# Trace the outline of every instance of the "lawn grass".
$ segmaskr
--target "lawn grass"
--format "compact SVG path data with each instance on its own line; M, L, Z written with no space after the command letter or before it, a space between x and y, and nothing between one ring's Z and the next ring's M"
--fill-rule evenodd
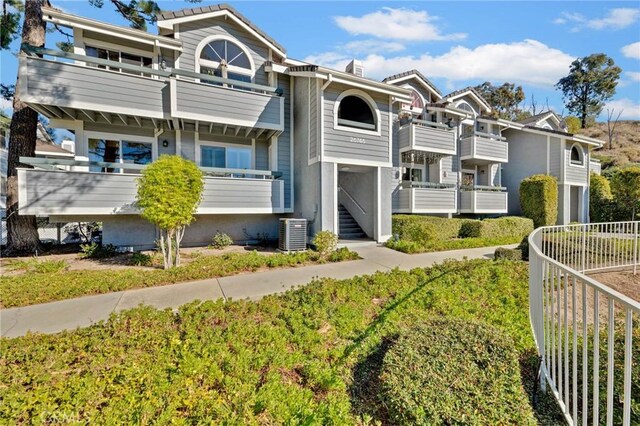
M80 422L124 424L136 423L217 424L374 424L387 421L384 404L375 385L387 344L398 332L425 319L444 316L485 321L510 335L522 365L522 391L531 396L537 363L528 317L527 265L522 262L475 260L463 262L452 261L429 268L407 272L398 270L340 281L323 279L302 288L255 302L242 301L193 303L182 307L177 313L142 307L113 316L107 323L84 329L52 335L35 335L1 340L0 391L0 418L10 423L29 423L67 416ZM538 404L541 424L561 424L547 397Z
M153 270L144 270L137 268L109 270L87 270L65 271L64 261L36 261L32 260L16 263L13 267L25 270L23 274L0 277L0 307L4 308L15 307L66 299L75 297L170 284L186 281L220 277L267 268L291 267L324 262L336 262L360 258L356 253L344 248L332 253L325 261L318 253L311 251L286 254L280 253L264 255L257 252L235 253L211 256L199 256L186 265L168 270L157 269Z

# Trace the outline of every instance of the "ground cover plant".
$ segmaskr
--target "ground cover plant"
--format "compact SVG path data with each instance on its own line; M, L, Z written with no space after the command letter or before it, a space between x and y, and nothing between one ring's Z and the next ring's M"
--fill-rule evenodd
M115 315L105 324L55 335L33 335L0 341L2 347L0 399L0 419L10 423L25 423L62 412L81 422L208 424L391 424L380 388L380 370L391 340L403 330L420 322L444 316L487 323L509 336L520 359L522 385L513 387L522 413L530 417L533 411L525 392L532 393L537 362L528 317L527 264L520 262L473 261L451 262L409 272L398 270L340 281L325 279L279 296L269 296L256 303L245 301L191 303L174 312L140 308ZM559 424L561 420L543 397L538 406L545 415L537 418L544 424Z
M291 267L316 263L355 260L359 256L355 253L343 248L331 253L325 257L314 251L265 255L257 252L231 253L215 256L197 256L189 264L167 270L156 269L148 270L135 269L99 270L86 270L64 271L64 261L29 261L31 266L23 267L24 273L16 275L0 276L0 306L4 308L22 306L88 295L105 293L130 289L156 286L194 280L226 276L268 268ZM131 262L144 266L150 266L153 259L144 255L137 255ZM27 273L34 270L41 273Z
M494 219L477 220L473 219L452 219L428 216L410 215L394 215L392 221L393 238L386 243L387 247L410 254L418 253L503 245L518 243L533 230L533 224L530 219L515 217L505 217Z

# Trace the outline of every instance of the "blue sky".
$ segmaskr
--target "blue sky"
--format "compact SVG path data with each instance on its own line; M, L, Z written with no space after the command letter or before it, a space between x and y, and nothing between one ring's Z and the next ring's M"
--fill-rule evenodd
M522 84L528 97L534 94L539 110L548 104L560 113L563 109L561 94L553 88L553 84L568 72L569 63L577 57L604 51L624 70L616 94L609 106L623 112L622 119L640 119L640 9L637 1L525 2L518 1L430 2L294 2L290 1L270 2L238 1L231 4L285 47L289 57L305 60L341 69L352 57L364 61L366 76L377 79L415 67L428 77L444 92L487 81L500 84L506 81ZM126 25L106 0L103 10L90 6L88 0L63 1L51 0L53 5L69 12L113 23ZM2 83L15 81L16 60L12 53L2 52ZM165 11L195 6L181 1L159 1ZM52 46L61 38L56 34L50 34L47 45Z

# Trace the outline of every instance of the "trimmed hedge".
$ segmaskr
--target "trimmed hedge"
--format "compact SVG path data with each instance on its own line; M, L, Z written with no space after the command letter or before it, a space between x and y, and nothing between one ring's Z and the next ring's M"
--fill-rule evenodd
M402 425L464 424L508 424L531 425L536 424L522 386L517 351L511 338L498 328L482 323L459 319L434 319L414 327L403 333L385 355L380 376L382 396L387 405L390 423Z
M549 225L555 225L557 221L558 211L558 186L555 178L547 175L535 175L522 180L520 187L520 202L522 211L524 216L532 219L536 228Z
M531 219L519 217L503 217L495 219L487 219L479 221L471 220L465 222L461 227L459 236L462 238L474 237L481 238L499 238L513 236L525 236L529 234L533 231L533 222Z
M513 249L503 248L505 247L500 247L495 250L494 255L494 260L515 260L513 261L523 260L523 254L522 250L518 248Z

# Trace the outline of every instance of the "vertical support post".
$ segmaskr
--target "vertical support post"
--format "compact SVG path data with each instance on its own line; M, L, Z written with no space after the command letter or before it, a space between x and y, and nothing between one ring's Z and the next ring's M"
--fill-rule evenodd
M588 227L588 225L584 225L582 228L582 236L581 240L582 250L582 254L581 271L579 271L584 273L584 272L586 268L586 235Z
M639 263L638 254L638 247L639 231L638 226L640 222L635 220L634 225L634 246L633 251L634 249L633 260L634 265L633 270L633 274L637 276L638 261Z
M57 232L57 244L60 245L61 245L61 224L59 223L56 224Z

